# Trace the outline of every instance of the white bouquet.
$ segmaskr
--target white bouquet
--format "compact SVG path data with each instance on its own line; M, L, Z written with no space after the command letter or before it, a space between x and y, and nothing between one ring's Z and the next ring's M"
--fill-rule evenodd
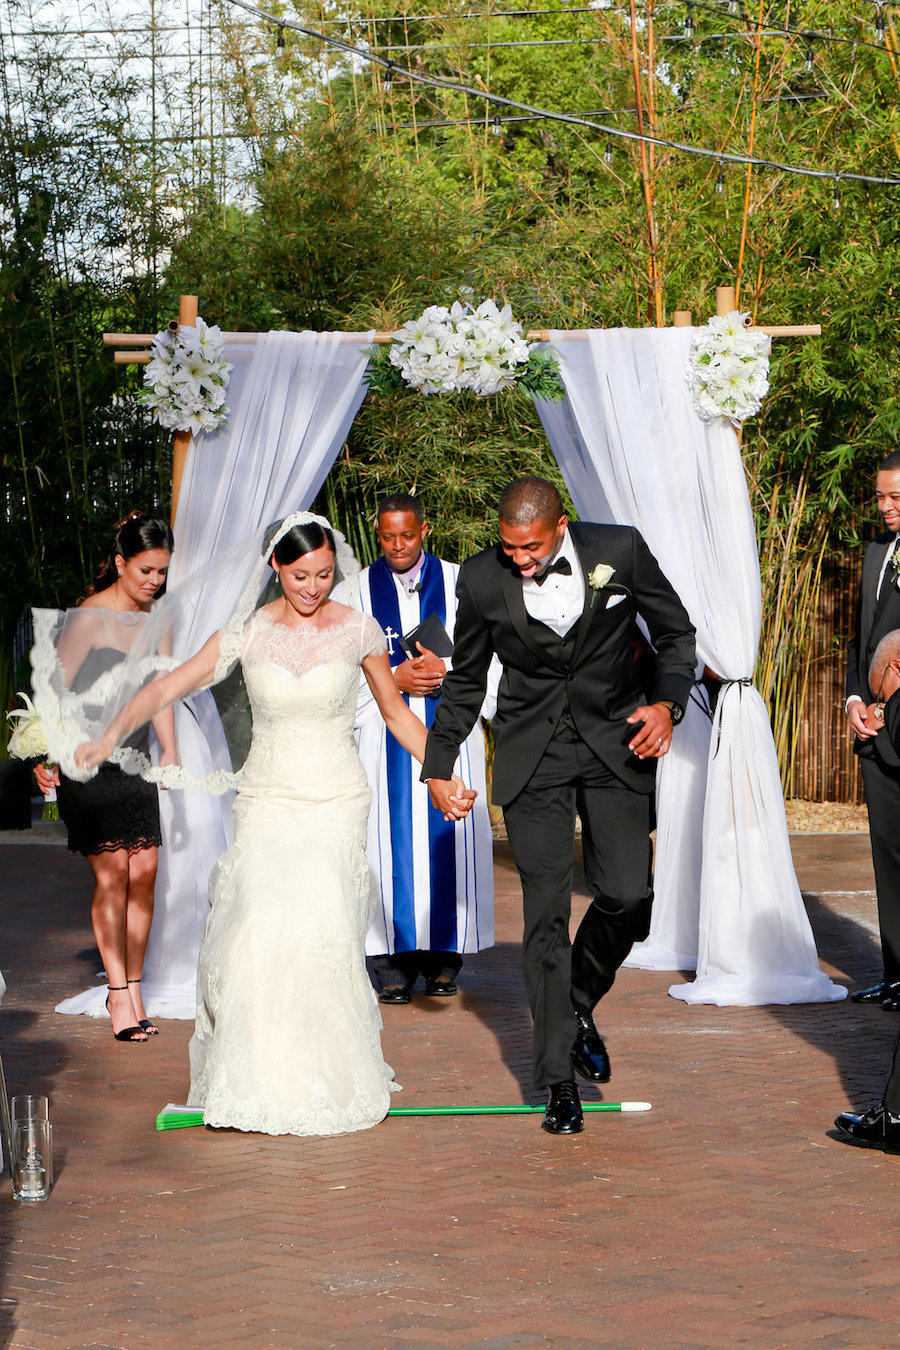
M152 356L144 375L144 388L139 396L141 402L152 411L155 418L166 429L196 433L217 431L228 419L226 401L228 374L232 368L226 360L221 330L216 326L209 326L199 316L195 326L179 327L175 332L164 330L158 333L152 342Z
M738 425L757 413L768 390L770 338L747 327L749 315L734 311L724 316L715 316L693 337L685 375L697 413L706 422L723 416Z
M539 351L525 339L521 325L513 319L509 304L500 309L489 299L476 308L456 302L450 307L430 306L416 319L409 321L393 334L388 362L399 371L404 384L425 394L471 391L478 396L490 396L519 382L538 396L554 399L563 395L555 354ZM377 374L368 380L372 387L388 392L392 381Z
M47 757L49 748L46 736L33 703L26 694L20 692L16 695L26 704L25 709L15 709L7 714L7 719L13 728L7 746L11 757L22 760L43 758L44 766L49 772L54 767ZM46 794L42 816L44 820L59 820L55 788L51 788Z

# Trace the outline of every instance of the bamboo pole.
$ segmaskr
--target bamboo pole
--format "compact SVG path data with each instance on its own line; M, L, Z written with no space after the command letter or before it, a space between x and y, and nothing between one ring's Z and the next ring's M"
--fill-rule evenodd
M822 324L800 325L747 325L754 331L774 337L822 336ZM135 347L152 342L154 335L133 335L103 334L105 345L125 346L127 341L128 345ZM151 358L149 352L119 350L114 353L114 363L118 365L147 364ZM223 332L222 337L227 343L236 345L253 344L258 341L260 334L252 332ZM533 342L549 342L552 336L551 329L532 329L525 334L526 340ZM674 326L692 326L692 311L675 311ZM376 331L372 338L373 345L388 345L393 339L393 331ZM588 339L591 330L566 330L565 336L578 340ZM350 341L357 340L361 335L357 333L345 333L340 335L343 340Z
M734 286L720 286L716 288L716 310L717 316L724 316L734 311L736 307L736 294Z
M170 521L174 525L184 468L192 433L188 430L175 432L173 447L172 492ZM194 295L181 295L179 301L179 309L178 326L183 327L196 326L198 314L198 297Z

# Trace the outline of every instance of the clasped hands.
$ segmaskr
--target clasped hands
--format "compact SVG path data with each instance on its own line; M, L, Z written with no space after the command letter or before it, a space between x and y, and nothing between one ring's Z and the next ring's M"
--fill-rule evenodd
M450 780L444 780L433 778L429 779L427 784L433 806L443 814L445 820L460 821L468 815L477 796L477 792L466 787L463 781L455 773Z
M883 725L883 703L872 703L868 705L861 700L854 700L847 709L847 714L850 725L856 737L863 741L873 739L881 729ZM876 709L881 710L882 716L877 716Z
M419 656L410 658L394 667L393 672L397 685L403 693L420 697L429 695L439 689L446 673L446 666L441 658L417 642Z

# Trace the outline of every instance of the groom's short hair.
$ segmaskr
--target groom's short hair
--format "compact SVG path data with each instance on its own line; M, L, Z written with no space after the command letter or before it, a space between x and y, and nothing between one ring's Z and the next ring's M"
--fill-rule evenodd
M900 449L889 453L882 461L879 466L879 472L884 471L892 471L900 469Z
M558 489L549 481L535 476L525 476L512 481L503 489L498 502L498 515L500 520L509 525L526 525L538 520L556 522L564 513L564 506Z
M419 525L423 524L425 519L424 510L419 500L413 495L403 492L397 492L382 498L378 504L376 515L376 523L384 514L399 512L411 512Z

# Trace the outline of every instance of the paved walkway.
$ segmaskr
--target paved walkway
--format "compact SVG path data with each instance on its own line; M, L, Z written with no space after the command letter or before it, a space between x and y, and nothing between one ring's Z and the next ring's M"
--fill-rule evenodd
M53 1015L53 1003L89 982L98 966L88 924L88 869L60 847L0 843L1 965L10 987L0 1015L0 1041L10 1090L51 1094L59 1177L50 1201L27 1208L10 1202L8 1176L0 1179L0 1230L4 1263L0 1347L65 1350L221 1347L304 1350L351 1346L366 1350L652 1348L794 1347L827 1350L897 1343L900 1312L894 1250L900 1161L840 1144L829 1127L836 1111L878 1096L900 1018L850 1004L752 1009L689 1007L666 996L672 975L624 970L598 1018L614 1059L607 1099L650 1099L648 1116L593 1115L578 1138L551 1138L533 1117L391 1119L370 1132L328 1140L275 1139L199 1129L155 1133L157 1109L186 1095L188 1024L169 1022L148 1045L116 1045L105 1021ZM460 997L385 1009L385 1051L404 1087L404 1104L532 1101L528 1080L529 1021L520 970L518 889L507 847L497 844L498 946L466 963ZM843 836L795 836L795 858L825 968L853 985L875 976L878 963L866 838Z

